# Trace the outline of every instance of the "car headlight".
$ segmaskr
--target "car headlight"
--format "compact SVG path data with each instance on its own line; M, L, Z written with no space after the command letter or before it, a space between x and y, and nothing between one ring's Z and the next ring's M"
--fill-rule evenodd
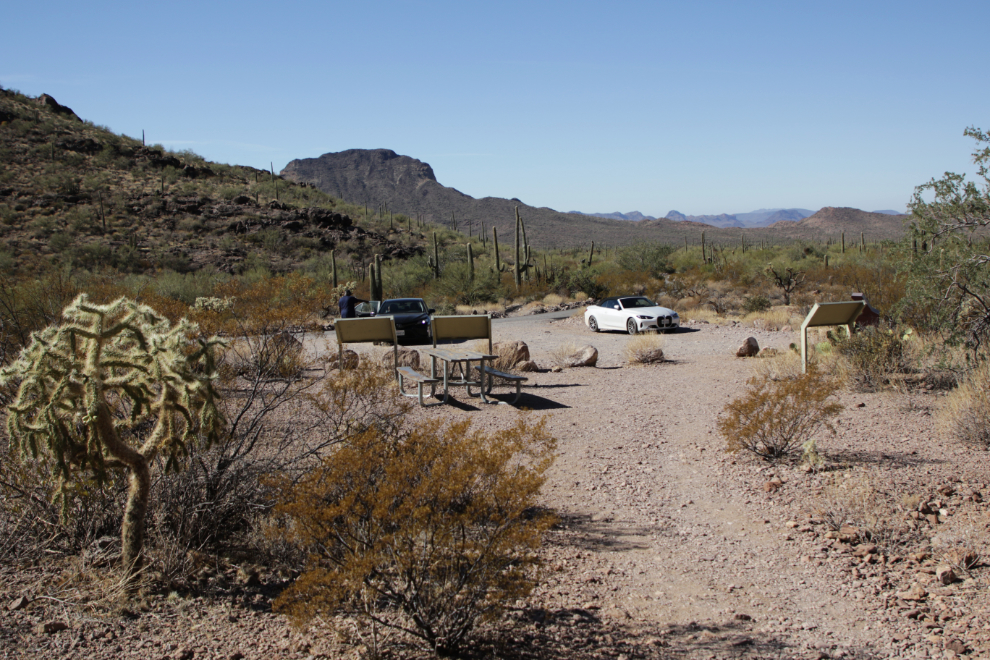
M636 318L647 320L653 320L654 318L655 317L643 315L637 315Z
M428 323L428 320L425 319L421 321L421 325L422 324L424 325Z

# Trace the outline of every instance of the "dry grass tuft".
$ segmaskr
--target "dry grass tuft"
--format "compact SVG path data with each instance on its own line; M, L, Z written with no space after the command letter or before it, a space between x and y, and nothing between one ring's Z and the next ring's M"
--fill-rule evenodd
M663 351L664 337L655 332L639 334L629 339L625 347L625 352L627 359L630 364L642 365L663 363L666 359Z
M494 312L501 312L503 309L502 305L495 303L480 303L472 305L456 305L455 310L456 314L461 315L484 314L490 314Z
M945 397L944 404L939 414L939 422L943 433L952 439L968 445L984 449L990 448L990 363L984 362L966 376L959 386Z
M883 483L883 478L876 474L861 473L844 477L833 475L826 476L820 495L812 505L812 512L834 531L846 530L855 534L861 542L872 542L884 551L910 540L910 533L907 527L899 522L903 515L890 496L878 485Z
M564 298L559 295L551 293L545 296L542 301L544 305L549 306L554 306L559 305L564 302Z
M567 368L569 364L569 359L573 354L577 353L580 348L575 342L566 342L558 345L550 354L551 362L556 366L563 368Z
M759 329L772 330L793 329L791 322L791 315L787 310L778 308L765 311L752 312L743 317L742 324ZM800 327L800 321L797 326Z

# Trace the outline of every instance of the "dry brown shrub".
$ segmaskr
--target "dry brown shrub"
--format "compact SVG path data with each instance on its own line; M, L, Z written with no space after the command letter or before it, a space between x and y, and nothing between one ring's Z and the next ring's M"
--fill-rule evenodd
M470 430L467 422L446 425L433 421L419 424L402 438L374 426L354 438L297 482L287 477L277 480L280 502L276 511L291 521L286 533L309 551L309 565L299 579L276 600L275 607L302 625L316 618L333 621L333 614L347 613L418 637L441 656L455 653L479 619L491 619L533 589L538 560L535 551L553 518L532 513L556 446L542 421L532 425L523 420L511 429L493 433Z
M727 442L727 451L732 452L746 450L767 459L774 460L781 458L808 440L822 428L835 433L830 420L844 408L833 399L840 386L840 380L809 367L809 373L791 378L772 380L768 378L754 377L749 380L746 394L727 404L718 423L719 430Z
M648 332L639 334L629 339L625 346L625 353L629 363L636 365L658 364L666 360L663 349L665 341L663 336L655 332Z
M965 444L983 449L990 449L990 362L983 362L965 377L959 387L945 397L944 404L939 414L939 422L944 433L949 437Z

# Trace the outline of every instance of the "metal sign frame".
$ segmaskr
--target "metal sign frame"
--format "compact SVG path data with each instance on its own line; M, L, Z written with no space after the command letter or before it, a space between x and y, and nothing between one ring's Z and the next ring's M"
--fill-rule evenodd
M801 346L802 374L807 373L808 342L807 331L808 327L838 326L845 326L849 335L853 335L854 329L853 324L866 307L866 301L847 301L849 302L816 303L811 310L801 326Z

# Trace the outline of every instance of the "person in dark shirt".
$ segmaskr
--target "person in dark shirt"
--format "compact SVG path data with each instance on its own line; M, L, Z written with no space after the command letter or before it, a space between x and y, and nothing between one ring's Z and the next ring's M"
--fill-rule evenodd
M341 318L356 318L355 308L357 304L363 303L368 301L356 298L352 294L350 289L344 291L344 296L340 299L338 303L341 315Z

